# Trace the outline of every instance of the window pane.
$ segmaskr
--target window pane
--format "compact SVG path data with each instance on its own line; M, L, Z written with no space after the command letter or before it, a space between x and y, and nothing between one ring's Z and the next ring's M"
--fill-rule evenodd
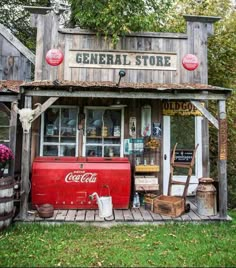
M8 117L6 113L2 111L0 111L0 126L9 126L10 122Z
M46 156L58 156L58 146L54 145L44 145L43 148L43 155Z
M0 125L0 139L1 141L5 140L9 140L9 127L1 127Z
M75 156L75 145L64 145L60 147L60 155L63 156Z
M177 148L186 149L191 149L195 147L195 118L191 116L171 116L171 147L172 149L177 142L178 144Z
M45 122L44 135L49 136L58 136L59 132L59 109L57 108L49 108L45 113ZM58 141L58 138L57 139Z
M178 142L177 149L194 149L195 147L195 117L191 116L171 116L171 148L173 149L174 145ZM174 175L182 175L187 174L186 169L180 168L175 168ZM193 168L193 174L195 174L195 168Z
M87 146L86 149L86 156L96 156L101 157L102 155L102 147L100 146Z
M104 149L104 156L107 157L119 157L120 155L120 146L105 146Z
M64 136L76 136L76 129L77 129L76 125L77 113L77 109L73 108L64 108L62 109L61 110L61 135Z
M101 136L102 133L101 132L103 124L103 118L104 110L88 110L87 117L87 135L93 137L97 136Z

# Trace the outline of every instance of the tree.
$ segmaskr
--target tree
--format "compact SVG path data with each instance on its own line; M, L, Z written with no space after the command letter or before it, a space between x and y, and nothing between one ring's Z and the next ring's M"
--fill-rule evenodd
M31 28L30 25L30 15L25 9L24 11L24 6L28 6L37 5L47 6L48 5L50 1L46 0L39 0L35 2L36 1L30 0L1 0L0 15L0 23L2 24L6 27L26 46L30 49L34 51L35 51L36 43L36 29Z
M112 36L112 41L115 45L119 39L119 37L131 32L146 31L159 31L165 23L166 14L171 6L171 5L174 0L132 0L128 1L122 0L116 1L118 0L70 0L72 13L71 19L71 23L80 27L89 29L105 35L105 37Z

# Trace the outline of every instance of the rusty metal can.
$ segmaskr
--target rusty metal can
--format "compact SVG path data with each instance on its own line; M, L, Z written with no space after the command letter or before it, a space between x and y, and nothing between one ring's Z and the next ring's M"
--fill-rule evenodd
M200 178L199 180L199 184L196 191L197 206L198 212L199 214L207 216L212 216L217 214L216 194L216 189L213 184L214 180L211 178Z

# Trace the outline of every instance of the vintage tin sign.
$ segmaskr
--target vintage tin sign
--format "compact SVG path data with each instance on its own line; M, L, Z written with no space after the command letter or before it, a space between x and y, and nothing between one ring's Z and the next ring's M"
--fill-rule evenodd
M219 122L219 156L220 160L227 160L227 120L225 119L220 119Z
M184 56L182 60L182 64L184 68L190 71L192 71L196 69L199 65L198 58L194 55L192 54L188 54Z
M136 138L136 131L137 133L136 128L136 117L130 117L129 122L129 134L132 138Z
M51 49L47 52L46 57L46 61L49 65L54 66L60 65L62 62L64 58L64 56L62 52L58 49Z
M169 102L163 102L163 115L173 116L175 115L190 116L188 115L198 116L202 116L201 112L190 102L178 101L173 101ZM203 102L202 105L204 105Z

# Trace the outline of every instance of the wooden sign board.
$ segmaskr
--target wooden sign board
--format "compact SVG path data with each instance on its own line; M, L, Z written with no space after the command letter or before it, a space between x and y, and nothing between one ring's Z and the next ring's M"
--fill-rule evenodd
M74 68L92 68L115 69L135 69L168 70L176 70L177 63L177 58L176 53L167 53L158 52L149 51L151 52L143 51L122 51L110 50L106 51L86 50L69 50L69 67Z

